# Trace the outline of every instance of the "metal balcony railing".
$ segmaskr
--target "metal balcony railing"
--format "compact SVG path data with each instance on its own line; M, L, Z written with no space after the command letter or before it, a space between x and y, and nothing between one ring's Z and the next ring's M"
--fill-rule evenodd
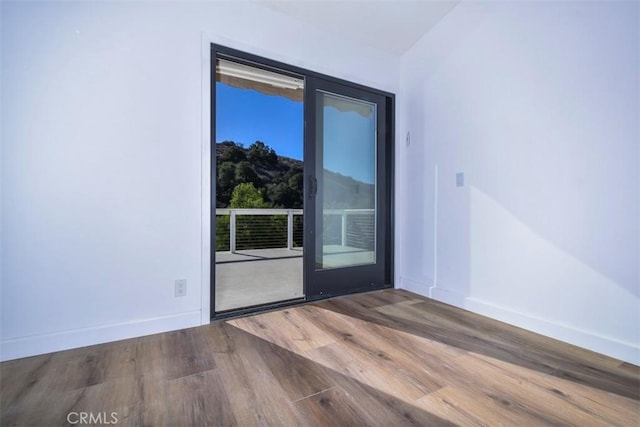
M239 250L286 248L291 249L303 246L303 209L216 209L216 251L227 251L234 253ZM323 244L328 245L337 245L346 246L368 250L374 250L375 242L375 211L371 209L334 209L324 211L323 232Z
M331 244L368 250L374 250L375 242L375 209L333 209L331 210L324 210L323 227L324 238L323 242L326 246Z
M296 247L302 247L303 233L303 209L216 209L216 251L229 251L233 253L240 250L286 248L290 250Z

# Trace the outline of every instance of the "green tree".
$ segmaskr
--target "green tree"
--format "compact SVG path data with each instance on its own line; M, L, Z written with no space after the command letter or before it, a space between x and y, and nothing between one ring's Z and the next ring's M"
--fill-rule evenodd
M264 200L261 192L251 183L240 183L234 188L229 206L231 208L267 208L268 206Z
M235 183L252 183L256 187L261 187L261 181L252 164L245 160L240 162L235 165Z
M230 200L233 189L236 184L236 165L228 160L220 164L217 169L216 190L216 206L222 208L227 207Z
M236 244L238 249L256 249L263 248L265 243L260 238L260 234L266 231L270 234L273 228L269 223L272 219L267 216L239 215L236 218ZM251 183L240 183L234 188L229 207L232 208L252 208L254 209L267 208L268 204L264 201L262 193Z
M227 215L216 216L216 251L230 251L230 217Z
M278 162L278 158L275 150L271 148L265 144L261 141L256 141L249 147L247 153L247 157L250 162L254 164L266 166L275 166Z
M291 193L291 199L286 207L303 208L303 198L304 176L301 170L300 172L294 172L290 177L288 181L288 185L290 189Z
M231 141L223 141L220 145L226 148L222 152L220 158L221 161L229 161L235 163L246 160L246 153L244 149L241 144L238 144Z

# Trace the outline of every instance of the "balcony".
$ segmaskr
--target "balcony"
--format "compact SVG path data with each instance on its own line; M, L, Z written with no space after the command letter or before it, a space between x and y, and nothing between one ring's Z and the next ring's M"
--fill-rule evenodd
M303 209L216 209L216 285L215 308L217 312L273 302L296 299L304 297L302 260L303 252ZM323 232L323 268L332 268L369 262L373 257L375 245L375 218L373 209L337 209L324 211Z

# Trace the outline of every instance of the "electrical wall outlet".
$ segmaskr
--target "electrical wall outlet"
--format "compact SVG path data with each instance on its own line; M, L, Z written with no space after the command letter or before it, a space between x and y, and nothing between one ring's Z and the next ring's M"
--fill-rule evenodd
M187 292L187 283L186 279L177 279L179 280L175 280L175 297L182 297L186 296Z

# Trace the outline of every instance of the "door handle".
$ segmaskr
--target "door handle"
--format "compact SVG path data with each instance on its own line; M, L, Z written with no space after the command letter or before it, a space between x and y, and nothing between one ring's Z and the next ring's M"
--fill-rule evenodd
M309 176L309 198L312 198L316 196L318 187L317 180L314 176L310 175Z

